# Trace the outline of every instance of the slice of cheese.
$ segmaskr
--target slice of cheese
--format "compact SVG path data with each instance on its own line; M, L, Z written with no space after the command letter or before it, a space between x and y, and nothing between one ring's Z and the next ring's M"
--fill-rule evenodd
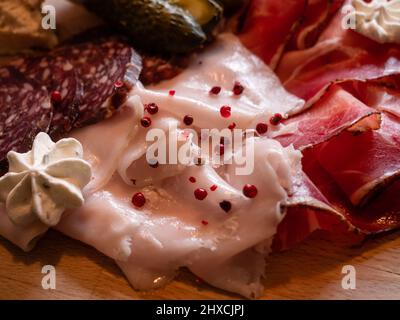
M0 3L0 54L12 54L29 49L38 48L53 48L57 43L57 39L54 33L50 30L43 29L42 22L43 16L41 12L41 5L44 0L2 0Z

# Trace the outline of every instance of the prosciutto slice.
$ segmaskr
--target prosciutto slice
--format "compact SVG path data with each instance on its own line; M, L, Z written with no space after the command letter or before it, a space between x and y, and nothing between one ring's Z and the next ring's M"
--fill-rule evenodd
M283 220L279 225L271 248L276 252L288 249L299 243L305 239L315 231L320 230L330 231L334 234L342 234L349 241L355 242L361 238L355 237L349 237L354 235L348 231L352 229L344 215L333 207L328 200L308 176L301 170L295 175L293 192L285 206L287 213Z
M349 29L343 28L344 17L349 11L343 10L351 1L318 2L309 1L302 22L290 32L286 29L288 40L276 70L286 89L306 101L305 111L298 115L293 115L284 123L294 127L293 131L275 137L284 145L292 144L303 152L304 173L297 176L297 184L288 207L288 213L279 227L273 245L275 250L284 249L303 239L310 233L318 229L330 230L336 233L352 231L362 235L398 227L399 204L388 198L398 191L399 163L398 159L399 123L399 87L400 53L398 44L379 44ZM263 20L265 28L275 20L270 17ZM268 51L255 51L261 58ZM254 34L263 27L253 28Z
M400 51L394 48L383 46L374 51L353 47L348 47L341 44L336 39L331 39L320 43L304 52L298 52L288 53L283 57L281 67L278 68L277 72L283 82L284 86L292 93L306 100L310 100L332 82L339 80L355 79L362 80L374 79L389 75L397 74L400 66ZM289 74L286 70L291 70Z
M400 53L398 45L394 44L379 44L361 35L350 29L344 29L342 25L346 12L340 9L322 33L314 46L301 50L288 51L284 54L278 67L277 72L285 87L292 93L306 100L311 99L332 82L340 80L354 79L363 80L373 79L398 73L400 65ZM347 0L345 4L350 3Z
M252 0L240 35L242 43L247 46L250 50L256 54L267 64L272 68L275 68L279 61L281 55L289 38L290 32L294 29L296 24L305 11L307 6L307 0L292 0L286 1L274 0L270 1L258 0Z
M289 122L298 123L299 132L277 138L284 144L294 143L296 147L302 149L303 156L302 160L304 175L300 175L286 217L279 227L274 243L275 250L287 248L308 236L308 234L318 229L322 229L344 234L347 230L354 232L346 234L353 240L359 240L364 235L388 230L399 227L400 206L394 195L398 191L399 185L398 179L400 166L398 161L400 134L399 116L397 112L398 93L397 95L398 82L397 75L374 80L364 81L347 81L331 85L320 100L305 112L290 119ZM341 105L348 112L354 112L352 121L339 123L335 119L347 119L336 115ZM322 116L320 122L324 128L332 128L325 133L306 124L308 120L312 122ZM323 123L332 123L332 127L326 127ZM302 130L307 133L302 135Z
M304 13L298 24L298 26L292 36L290 41L286 47L286 51L298 50L302 50L313 46L317 42L319 37L335 14L340 8L344 2L344 0L333 0L329 1L313 0L307 0L307 8Z
M380 126L380 112L366 105L338 85L332 85L326 92L311 108L299 115L291 118L287 123L296 126L296 131L289 135L278 137L279 141L285 145L292 144L297 148L304 148L305 146L314 145L325 141L341 132L345 129L350 131L357 132L378 129Z
M331 176L346 194L351 204L359 206L366 203L373 191L387 185L398 178L400 168L398 159L399 147L399 119L395 106L398 101L398 95L395 90L386 88L389 86L396 87L397 76L393 76L374 81L363 82L359 81L349 81L341 84L342 87L373 108L381 113L381 124L379 129L358 134L353 134L349 131L343 132L333 139L326 141L321 144L308 149L306 153L312 153L326 171L330 172ZM333 155L340 150L342 157L334 161Z
M361 205L367 201L369 194L373 192L378 188L396 178L400 175L400 164L398 157L400 150L400 144L398 139L400 130L400 123L394 118L388 115L382 115L382 125L379 130L366 132L354 135L350 132L344 132L337 137L321 144L308 150L316 159L323 169L327 171L335 182L340 186L342 190L353 205ZM338 158L334 156L341 149L341 156Z
M338 209L346 219L350 227L357 230L365 235L367 234L386 231L399 227L400 208L400 204L396 195L399 191L399 184L398 180L388 186L375 195L373 201L368 201L364 206L360 207L352 205L341 188L331 176L330 172L328 172L321 167L319 162L313 156L307 156L303 162L303 167L308 176L310 177L321 192L326 196L333 207Z
M331 1L321 0L293 0L287 1L271 0L267 1L261 0L253 0L251 3L244 21L243 27L240 34L241 41L252 51L264 60L271 68L275 69L279 62L282 55L286 50L303 49L311 47L317 40L319 36L332 17L342 4L344 0L335 0Z

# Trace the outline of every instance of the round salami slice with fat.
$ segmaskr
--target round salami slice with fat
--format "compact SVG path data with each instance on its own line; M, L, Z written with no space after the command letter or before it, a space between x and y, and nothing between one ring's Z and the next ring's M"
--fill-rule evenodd
M60 56L45 55L47 56L21 58L11 64L27 77L38 82L48 90L53 108L53 117L49 132L53 139L59 138L63 134L70 131L79 114L78 108L82 98L83 88L82 84L78 79L73 66L70 61Z
M9 151L25 152L29 150L35 137L39 132L48 130L52 119L52 109L50 99L46 88L40 85L35 81L26 77L20 72L12 67L0 68L0 163L2 171L6 166L6 156Z
M56 140L73 129L95 123L108 117L125 102L128 92L137 81L141 70L141 59L130 46L116 39L108 39L68 45L55 50L43 56L25 57L14 61L7 67L1 68L0 81L0 161L4 161L7 152L13 150L24 152L28 150L36 134L41 131L46 131Z
M97 122L108 117L125 102L126 95L133 85L137 82L141 69L141 59L131 47L123 42L113 39L102 40L76 44L57 49L53 54L58 57L63 57L71 62L78 78L83 83L83 94L78 111L79 115L73 127L80 127Z

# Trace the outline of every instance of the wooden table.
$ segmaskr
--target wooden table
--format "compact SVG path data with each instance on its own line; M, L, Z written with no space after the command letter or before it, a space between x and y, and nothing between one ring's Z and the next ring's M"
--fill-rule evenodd
M190 299L236 299L240 298L196 281L195 277L188 272L183 271L176 280L163 289L153 292L137 292L131 288L121 272L113 261L85 245L70 239L52 230L39 244L35 250L27 255L3 239L0 240L0 299ZM274 255L269 259L264 299L400 299L400 231L371 240L362 246L350 248L337 245L317 235L292 250ZM41 270L43 265L55 265L57 273L57 290L45 291L41 286L42 275ZM341 270L344 265L353 265L357 272L357 290L344 290L341 286L342 275Z

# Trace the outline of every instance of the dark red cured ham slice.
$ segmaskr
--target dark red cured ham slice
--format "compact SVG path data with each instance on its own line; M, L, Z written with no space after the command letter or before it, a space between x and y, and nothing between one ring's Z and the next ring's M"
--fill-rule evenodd
M400 152L399 93L400 84L398 75L367 81L356 81L350 80L333 84L328 88L323 96L307 111L288 120L288 122L305 122L300 126L304 132L296 132L291 136L277 138L286 145L292 143L302 150L304 175L298 177L291 200L287 205L287 215L278 229L274 242L274 250L286 249L302 240L314 231L319 229L331 231L353 241L360 240L370 233L382 232L400 227L400 203L394 195L400 191L400 164L398 156ZM317 126L307 126L308 119L318 124L318 116L326 120L322 124L332 124L331 131L324 134ZM381 121L374 121L365 123L365 119L372 120L371 113L376 116L379 111ZM338 117L337 112L341 113L343 107L352 117ZM374 125L364 125L369 123Z
M354 227L364 234L381 232L400 227L400 200L398 196L400 189L400 180L394 182L380 192L370 201L361 207L357 207L351 204L346 195L341 188L331 176L330 173L324 170L312 153L305 156L303 160L303 169L318 188L327 198L332 207L341 212L346 219L349 225Z
M366 82L358 81L349 81L341 84L342 87L375 110L382 111L382 120L380 128L377 130L366 132L360 135L355 135L345 131L335 138L313 147L305 150L305 155L310 152L314 154L320 164L331 176L341 188L353 205L362 205L378 190L400 177L400 162L398 157L400 150L399 95L393 88L398 88L398 76L394 76ZM334 155L340 153L340 158Z
M398 87L398 77L394 76L366 82L356 81L348 81L340 85L361 100L376 110L382 111L382 122L379 130L366 132L360 135L354 135L345 131L335 138L306 150L304 154L313 153L323 169L327 171L340 187L353 205L363 205L376 191L400 177L400 162L398 158L400 151L400 128L398 107L400 100L397 92L393 88ZM340 157L334 156L340 152Z
M366 104L380 111L384 111L400 118L400 74L395 76L384 77L369 81L350 81L344 82L340 85L357 97Z
M61 101L52 101L53 107L53 117L49 131L49 133L53 138L57 138L66 132L70 131L79 114L78 107L82 98L82 84L78 79L71 63L66 59L60 56L47 55L39 57L27 57L19 59L11 63L15 67L22 73L29 78L37 81L47 88L50 98L53 92L59 92L61 96Z
M255 0L251 2L240 36L241 39L244 44L273 68L276 67L282 54L286 50L303 49L311 46L317 41L319 36L332 17L339 8L343 4L344 0L335 0L331 1L323 0L294 0L286 1L272 0L268 1L260 0Z
M343 18L345 13L340 10L332 21L321 35L317 43L312 47L308 49L288 52L284 54L277 69L277 73L287 90L296 95L306 100L311 99L332 82L340 80L354 79L363 80L374 79L398 73L400 69L400 47L395 44L387 44L383 45L375 42L349 29L347 30L342 27Z
M321 143L340 133L345 129L354 132L364 131L378 129L380 126L380 112L367 106L343 89L338 85L333 85L328 88L323 96L313 105L303 113L288 120L285 124L296 126L293 134L282 136L276 138L284 145L292 144L297 148L303 148L307 146Z
M347 242L352 243L363 240L368 234L382 232L400 227L400 200L398 196L400 189L400 181L396 181L387 188L376 196L375 199L362 208L353 206L346 198L342 191L326 171L322 169L318 162L312 157L308 157L303 160L304 169L314 182L313 188L324 194L328 195L325 201L329 202L329 206L314 205L304 201L300 198L300 202L294 205L289 204L287 208L287 214L279 227L273 243L273 251L279 251L287 249L307 238L313 231L320 230L326 230L340 237ZM305 176L306 181L310 179Z
M0 161L2 170L6 169L6 163L5 159L8 152L12 150L19 152L25 152L29 150L36 134L42 131L48 131L52 117L52 110L47 90L35 81L29 79L12 67L5 67L0 69Z
M397 94L393 89L397 82L396 76L367 82L350 81L336 85L338 92L346 92L347 100L369 103L369 109L384 110L381 117L380 127L375 130L370 130L360 133L348 131L346 127L341 131L317 144L312 144L302 149L304 174L298 177L291 200L287 205L287 215L278 229L274 242L274 250L286 249L302 240L314 231L319 229L331 231L335 234L340 234L354 241L360 240L370 233L382 232L400 227L400 202L398 195L400 188L400 163L398 157L400 153L400 124L394 108L394 101L399 101ZM297 140L298 147L303 143L307 144L307 139ZM326 114L330 114L329 107ZM308 111L312 114L313 110Z
M326 28L322 30L333 12L338 10L342 1L334 2L331 11L327 10L329 3L308 2L309 12L305 12L304 18L295 31L287 29L286 37L292 37L285 49L298 51L286 52L280 61L277 72L287 90L306 100L310 108L299 115L294 115L285 123L292 126L295 133L277 138L284 146L292 143L303 152L304 174L300 174L295 185L294 192L286 206L287 213L279 228L273 244L274 251L285 249L304 239L312 232L319 229L350 235L353 240L358 240L370 233L380 232L400 227L400 162L398 158L400 154L399 95L400 46L393 44L381 45L354 32L342 28L343 14L339 11ZM243 37L248 37L246 45L268 63L277 52L276 47L260 42L260 35L268 29L268 24L274 25L274 17L263 14L263 18L246 21L250 27Z
M329 1L325 0L309 0L304 14L299 23L299 24L291 38L291 42L287 44L286 50L289 51L309 48L315 44L318 40L318 38L333 16L337 12L344 2L344 0L333 0Z
M331 177L342 190L353 205L361 205L367 201L370 195L374 193L375 189L379 188L400 176L400 163L399 159L400 151L400 124L388 115L382 115L382 125L379 130L366 132L356 135L349 132L344 132L338 136L317 146L315 146L304 151L304 157L311 156L307 153L311 153L313 155L324 170L329 173ZM340 149L340 156L337 155Z
M343 28L342 23L346 12L342 12L341 5L348 4L350 1L303 1L293 1L289 3L280 1L263 1L259 0L252 3L245 21L243 32L240 36L244 44L273 67L278 60L284 44L290 39L290 43L286 45L286 51L279 63L277 73L287 90L307 101L314 98L332 82L350 79L367 80L395 74L400 70L400 47L395 44L389 44L381 45L351 30ZM293 32L293 26L300 17L302 18ZM279 14L274 13L280 5L282 7ZM308 49L303 50L289 51L303 47ZM335 17L331 20L332 14L336 12ZM317 40L314 46L308 47ZM268 41L259 41L264 38ZM273 62L271 57L275 57Z
M326 198L302 170L295 178L294 185L294 189L287 204L284 205L286 212L285 217L278 227L277 233L274 239L272 247L274 252L288 249L307 238L313 232L320 229L343 234L347 240L355 241L360 239L356 233L349 233L352 228L346 220L342 213L334 209Z
M374 79L389 75L396 74L400 68L400 50L386 46L381 46L374 51L362 50L358 48L350 47L345 47L337 45L334 41L326 44L322 43L316 47L311 48L308 56L304 56L304 52L299 52L289 53L283 57L281 65L277 71L286 89L290 92L308 101L315 96L328 85L332 82L340 80L354 79L363 80ZM287 72L289 66L294 66L294 71L289 75Z
M329 235L337 241L347 244L352 244L360 242L365 238L366 234L353 226L341 212L337 211L331 207L325 207L300 204L294 206L288 206L286 209L286 214L283 220L279 225L272 244L272 251L277 252L289 249L307 239L313 232L320 231L329 232Z
M248 10L240 37L241 41L252 51L260 57L267 64L274 68L277 64L285 46L289 38L290 33L294 28L296 24L305 11L307 0L287 0L289 1L275 0L268 1L262 0L253 0Z
M54 55L63 57L69 60L72 64L79 80L83 82L83 96L79 108L79 115L76 122L74 123L74 127L80 127L95 123L112 115L113 111L123 104L127 92L136 82L139 76L141 68L141 59L130 46L122 42L112 39L106 39L93 42L89 42L63 47L55 51ZM122 83L116 89L115 85L118 82Z

